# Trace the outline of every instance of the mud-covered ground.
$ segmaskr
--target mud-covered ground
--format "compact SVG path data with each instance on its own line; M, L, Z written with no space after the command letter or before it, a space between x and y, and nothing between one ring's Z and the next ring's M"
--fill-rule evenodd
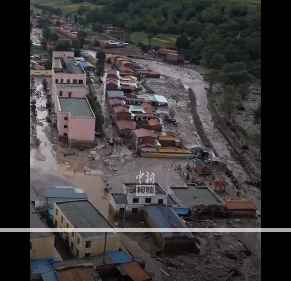
M112 192L121 192L121 182L136 181L136 176L140 171L154 173L157 180L165 189L169 186L181 186L187 181L176 168L180 165L185 170L188 160L150 159L135 157L125 144L113 148L105 144L104 139L97 139L97 146L83 151L69 148L67 144L59 143L56 130L45 119L47 112L41 106L45 106L46 96L43 92L36 97L38 114L37 123L37 134L41 144L37 147L31 145L30 161L31 165L31 182L42 196L43 187L49 185L69 185L83 188L87 193L90 201L106 216L108 215L108 196L102 191L106 183L112 188ZM174 257L169 257L179 264L178 268L174 269L150 256L154 248L154 240L148 234L128 235L123 237L123 244L143 257L147 261L146 270L154 272L156 281L224 280L225 276L233 269L237 269L240 274L232 280L260 280L260 236L256 234L240 233L234 235L229 234L198 233L194 235L199 238L201 243L201 253L197 255L184 254ZM169 100L170 106L176 110L176 117L181 125L177 133L181 134L184 141L189 145L199 145L200 139L191 120L190 108L187 107L188 99L187 92L181 83L172 79L161 78L157 80L153 79L148 81L149 86L156 90L161 90ZM196 224L190 223L188 227L260 227L260 217L253 220L207 219ZM250 252L238 248L238 244L236 236L252 251L250 257L245 254ZM235 199L235 190L229 184L226 195ZM96 160L89 160L90 151L96 151ZM158 270L162 268L171 275L169 278ZM175 132L176 128L169 127L165 130ZM84 166L88 172L84 175ZM173 195L173 191L169 189L168 192ZM207 182L212 179L203 179ZM37 81L38 86L42 81ZM66 156L67 152L72 154Z
M245 180L248 180L248 176L242 165L232 156L232 150L228 142L220 132L214 125L213 119L208 109L207 104L208 103L205 89L206 85L201 74L193 69L189 69L164 63L153 61L148 61L133 59L133 61L139 64L152 69L161 73L166 78L156 79L148 79L147 84L150 88L159 89L160 87L160 93L170 100L176 95L180 96L186 89L190 88L194 91L196 96L197 110L205 132L220 158L224 161L228 168L238 180L240 184L247 193L248 198L254 201L254 202L259 210L261 207L261 191L255 187L245 184ZM190 108L182 106L178 111L177 116L185 114L188 110L190 116ZM193 140L197 139L197 131L193 125L193 131L187 132ZM187 122L185 117L186 126L189 124L189 117ZM185 95L185 101L189 98ZM191 142L187 138L186 142ZM173 84L177 85L173 88ZM183 110L183 113L179 112Z

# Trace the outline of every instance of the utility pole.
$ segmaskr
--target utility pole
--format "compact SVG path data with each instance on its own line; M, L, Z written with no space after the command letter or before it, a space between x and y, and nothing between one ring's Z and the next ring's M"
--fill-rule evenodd
M122 227L124 227L125 222L126 208L126 204L124 204L123 207L124 207L123 218L122 223Z
M103 264L105 264L105 254L106 250L107 238L107 232L105 232L105 239L104 243L103 258Z

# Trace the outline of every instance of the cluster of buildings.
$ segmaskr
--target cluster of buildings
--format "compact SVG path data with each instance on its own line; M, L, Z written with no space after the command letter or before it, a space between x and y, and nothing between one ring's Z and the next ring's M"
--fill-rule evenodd
M121 76L130 75L140 76L144 77L153 78L160 78L160 73L137 65L133 64L129 58L120 55L107 53L106 56L106 62L110 63L117 68L117 69L120 73Z
M82 66L81 62L74 57L74 52L69 51L69 52L57 51L53 52L52 65L52 85L51 89L52 93L52 101L54 108L54 113L50 116L53 122L57 124L59 139L70 142L70 144L79 143L93 143L95 139L95 116L89 103L86 96L87 92L86 82L87 76L86 72Z
M158 54L165 57L166 60L170 62L177 63L184 63L185 58L183 54L180 53L176 50L165 48L161 48L158 50Z
M54 31L65 36L71 39L71 40L78 39L78 33L76 28L70 24L66 24L60 27L53 27ZM84 38L86 44L87 43L94 43L96 40L96 36L86 36L88 37Z
M118 57L111 57L115 64L119 65L119 70L111 69L106 74L104 87L108 112L109 112L113 123L121 136L131 138L133 148L140 156L149 157L162 157L185 158L192 158L192 155L181 142L180 138L176 136L163 136L158 133L162 131L162 121L156 115L156 111L160 106L167 107L168 103L167 99L163 96L155 93L148 95L139 94L138 89L138 84L134 75L133 71L134 65L128 61L124 61Z

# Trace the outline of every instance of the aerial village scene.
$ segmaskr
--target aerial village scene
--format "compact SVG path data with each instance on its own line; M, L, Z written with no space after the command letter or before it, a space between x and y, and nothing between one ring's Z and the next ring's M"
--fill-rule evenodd
M261 234L256 232L175 232L174 228L261 228L261 172L260 147L245 144L242 133L240 140L225 120L212 91L213 84L204 78L205 69L190 65L183 53L172 47L164 46L156 50L152 49L146 52L139 46L120 40L120 30L108 25L95 35L81 34L80 25L74 18L49 12L42 6L32 1L31 5L30 106L30 210L31 228L49 228L51 232L30 234L30 280L50 281L195 281L257 281L261 280ZM245 111L238 111L236 119L250 131L255 127L252 120L254 104L260 103L260 91L256 84L250 88L249 97L244 101ZM74 232L58 231L54 228L172 228L173 232L148 233L143 231L131 233ZM84 41L79 49L72 47L74 40Z

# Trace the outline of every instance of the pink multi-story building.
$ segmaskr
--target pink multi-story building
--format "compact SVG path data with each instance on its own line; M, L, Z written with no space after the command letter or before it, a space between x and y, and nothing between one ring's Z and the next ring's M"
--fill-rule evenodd
M80 64L74 59L74 52L59 52L53 52L52 79L52 99L54 106L55 114L59 137L60 139L67 140L71 143L92 143L95 139L95 116L86 97L87 92L86 85L86 73Z

